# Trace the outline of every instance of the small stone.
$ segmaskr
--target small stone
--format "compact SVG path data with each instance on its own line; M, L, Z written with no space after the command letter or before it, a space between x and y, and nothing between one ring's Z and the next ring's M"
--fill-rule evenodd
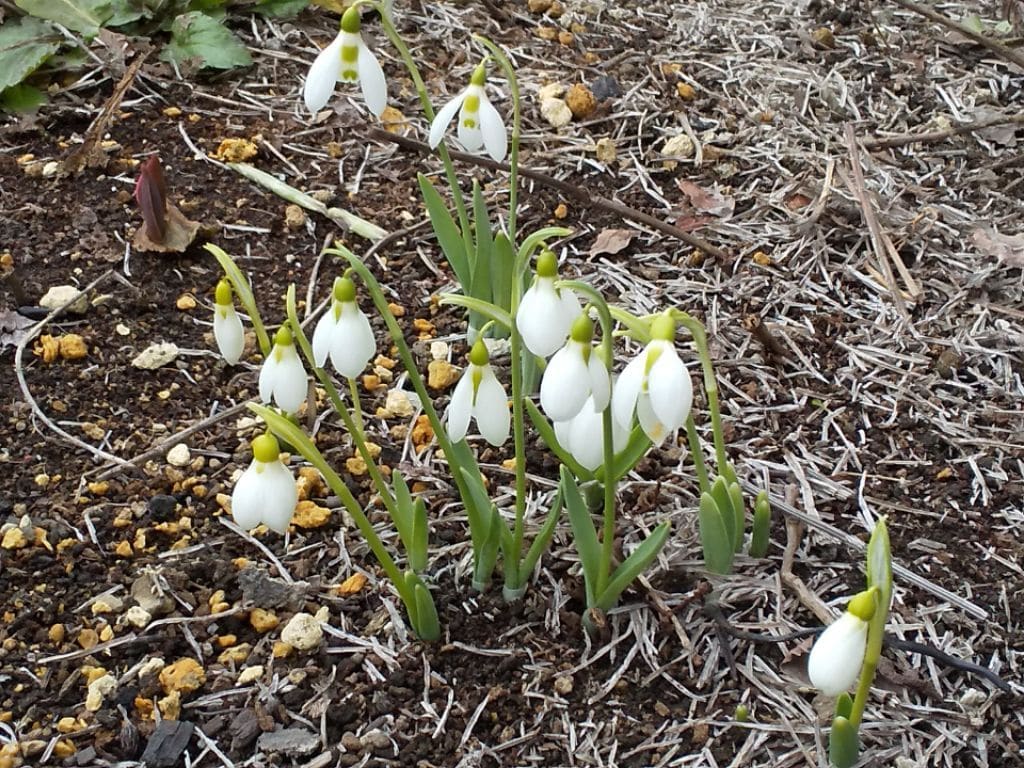
M71 333L63 335L59 339L59 352L61 357L65 360L72 361L82 359L86 357L88 353L88 348L82 336L78 334Z
M93 601L91 608L91 613L95 616L105 613L112 613L119 612L123 606L122 601L113 595L106 595Z
M197 305L197 301L193 295L186 293L178 297L176 301L176 309L183 311L188 311L194 309Z
M339 142L329 141L325 147L328 154L332 159L341 159L344 155L344 148Z
M218 663L223 665L234 664L241 664L245 662L251 654L252 648L251 644L247 643L242 643L229 648L223 651L218 657Z
M179 443L171 448L168 452L166 456L167 463L175 467L183 467L188 466L191 460L190 448L185 443Z
M318 733L302 728L292 727L264 733L258 738L257 747L262 752L301 756L311 754L320 746L320 737Z
M176 118L181 116L182 112L181 108L174 106L170 106L163 109L162 112L164 115L170 118Z
M285 226L290 231L295 231L304 227L307 220L307 216L305 212L300 206L293 204L288 204L285 209Z
M460 374L460 370L455 366L445 360L431 360L428 366L428 386L435 391L442 391L447 389L453 385L458 381Z
M265 633L274 629L279 625L280 621L275 612L266 610L259 608L255 608L250 613L249 620L252 627L259 633Z
M821 27L814 30L811 34L811 40L818 48L829 49L835 48L835 39L832 30L826 27Z
M449 353L449 346L447 342L441 341L435 341L430 344L429 352L431 360L447 360Z
M554 218L561 221L567 218L569 213L567 205L563 202L558 204L553 213Z
M393 389L388 391L385 403L385 408L390 415L400 417L411 417L416 410L409 395L406 391L399 389Z
M537 99L541 103L549 99L556 99L561 97L566 92L566 88L565 84L554 82L541 87L538 92Z
M680 82L676 86L677 94L683 101L691 101L695 99L697 94L696 89L688 83Z
M48 639L53 643L58 645L64 642L66 632L64 625L60 623L56 623L51 626L48 631Z
M541 101L541 112L542 116L552 127L559 128L569 124L572 120L573 114L566 102L560 99L552 98Z
M692 157L695 151L695 147L693 141L685 134L680 134L668 139L663 146L661 152L666 158L662 164L665 170L674 170L678 164L674 158L680 158L684 159Z
M28 545L28 541L23 531L19 528L15 527L10 529L5 532L0 543L0 548L8 550L15 550L24 548Z
M77 639L78 644L85 650L89 650L97 645L99 641L98 633L94 629L88 628L83 628L79 633Z
M85 707L89 712L97 712L102 706L104 699L111 695L117 688L117 681L111 674L105 674L92 681L88 686Z
M595 153L598 160L605 164L609 164L613 162L617 159L617 148L613 139L605 137L598 140L595 146Z
M132 606L125 612L125 620L131 625L141 629L147 626L152 619L152 615L140 606Z
M153 343L131 361L133 366L144 370L154 370L172 362L177 358L179 351L177 345L171 342Z
M236 683L239 685L246 685L259 679L264 675L264 665L253 665L242 670L238 676Z
M553 0L528 0L527 7L530 12L536 14L542 14L548 11L552 7Z
M49 161L44 164L42 170L42 176L45 178L49 178L55 176L60 169L60 164L56 161Z
M428 338L436 334L436 327L432 322L424 318L415 318L413 321L413 328L421 338Z
M131 330L126 326L122 323L118 323L115 327L115 331L118 335L123 336L128 336L131 334Z
M402 306L391 301L388 305L388 309L393 317L400 318L404 316L406 312L405 308Z
M141 680L158 674L166 665L165 661L159 657L152 657L140 665L137 671L137 678Z
M289 657L295 649L292 646L283 641L275 641L272 650L272 656L276 659L283 659Z
M558 675L554 681L554 687L556 692L560 695L564 696L572 693L574 686L572 677L568 675Z
M44 363L49 364L54 362L59 358L60 352L60 347L59 340L48 334L42 334L36 341L33 347L33 353L42 359Z
M300 612L294 615L285 626L281 633L281 640L297 650L306 651L317 648L321 643L323 636L323 632L320 621L312 615L304 612Z
M292 523L298 527L304 529L313 529L322 527L328 523L331 517L331 510L321 506L310 500L299 501L292 517Z
M77 718L67 716L59 719L56 724L56 729L59 733L64 734L74 733L86 727L86 724Z
M536 30L537 37L546 41L553 41L557 39L559 30L553 27L547 26L539 26Z
M77 288L70 285L58 285L50 288L39 301L39 306L52 311L56 310L67 304L67 312L71 314L82 315L86 313L89 306L88 297Z
M252 141L247 139L233 138L229 138L221 141L216 151L213 156L216 159L232 163L239 163L248 161L258 154L258 146Z
M622 90L617 80L611 76L599 76L592 81L591 86L591 90L594 96L598 101L602 101L612 98L616 98L622 95Z
M160 685L166 693L178 692L189 693L201 687L206 681L205 672L200 664L190 657L185 657L162 669L159 676Z
M134 553L130 542L126 540L122 540L115 546L115 552L119 557L128 558L132 557Z
M380 121L384 130L393 134L404 134L408 132L409 126L409 122L400 110L395 107L388 105L380 116Z
M366 474L368 470L367 464L361 456L355 456L353 457L349 457L345 462L346 470L352 475L356 477L360 477Z
M434 439L434 431L426 414L421 414L417 419L412 431L411 437L414 447L418 453L425 449Z
M357 572L345 580L342 584L338 586L336 591L339 596L346 597L357 593L362 590L368 580L364 574Z

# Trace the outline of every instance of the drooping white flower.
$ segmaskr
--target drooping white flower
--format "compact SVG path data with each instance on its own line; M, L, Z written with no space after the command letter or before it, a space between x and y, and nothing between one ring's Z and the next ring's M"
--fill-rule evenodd
M593 398L595 410L602 411L607 406L610 396L610 375L599 353L591 345L593 334L593 322L585 314L581 314L573 324L568 342L551 359L544 373L540 390L541 405L548 417L554 422L566 421L576 416L584 406L588 396Z
M263 523L273 530L282 534L286 532L298 501L297 487L293 475L279 459L280 452L278 442L269 432L258 437L252 442L253 460L236 484L232 494L231 510L234 520L241 528L249 530Z
M348 277L341 277L335 281L331 308L320 318L314 332L311 343L315 364L322 368L329 356L333 366L340 375L353 379L362 372L376 351L376 342L368 319L357 304L355 284Z
M242 322L235 309L230 283L227 279L221 279L217 286L215 294L215 311L213 325L214 337L221 355L229 365L234 365L238 363L244 350L244 331Z
M859 678L864 663L869 623L874 613L876 588L860 593L851 600L847 609L841 617L826 628L813 647L808 660L808 673L812 684L828 696L836 696L849 690Z
M387 106L387 87L384 72L377 58L363 42L360 32L361 25L358 7L353 5L342 16L340 31L334 41L321 51L310 68L303 87L303 97L308 110L315 113L325 106L333 93L336 82L359 83L367 108L379 118Z
M554 431L559 444L565 449L585 468L593 472L604 463L603 442L603 409L598 409L592 395L584 403L578 414L569 420L554 423ZM613 450L616 454L625 448L629 439L629 430L623 427L613 418L612 423Z
M624 428L632 428L634 412L644 431L655 445L660 445L669 435L673 435L685 422L691 408L693 395L691 379L685 365L679 358L674 346L675 320L668 314L663 314L652 322L652 339L640 354L626 366L619 378L612 396L613 416Z
M469 152L477 152L483 147L496 162L501 162L507 153L507 130L501 117L485 93L486 69L483 63L476 67L466 88L437 112L431 124L428 141L430 147L434 150L439 144L457 111L459 115L457 134L460 142Z
M531 286L521 298L516 315L516 324L525 345L536 356L548 358L563 346L573 323L582 313L580 302L572 290L556 288L557 270L557 258L553 252L545 249L537 258L536 275Z
M282 410L288 413L295 413L307 398L308 388L306 373L297 353L292 336L286 325L282 325L275 336L274 345L270 354L264 362L260 372L258 383L260 399L265 403L273 402Z
M470 350L469 363L452 394L447 416L448 433L452 441L457 442L466 436L471 418L475 418L480 434L493 446L500 446L507 440L510 430L510 414L507 395L491 367L486 347L479 339Z

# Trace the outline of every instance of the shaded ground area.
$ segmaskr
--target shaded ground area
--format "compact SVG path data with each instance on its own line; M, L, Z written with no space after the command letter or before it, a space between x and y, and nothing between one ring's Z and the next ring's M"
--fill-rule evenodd
M735 576L711 581L701 566L692 466L680 446L651 453L620 491L622 547L668 516L674 531L655 568L610 618L606 636L590 641L580 632L581 580L566 525L521 605L469 591L465 522L438 456L413 449L414 416L374 416L369 426L388 464L421 483L432 513L432 569L446 640L427 647L410 638L391 589L343 514L311 516L286 539L226 525L223 504L257 427L243 406L254 395L258 355L231 369L213 354L210 302L218 266L197 244L181 255L140 253L125 245L142 221L131 198L138 159L159 152L174 202L251 275L267 321L280 321L284 289L294 282L308 312L325 297L338 266L318 255L337 236L359 253L369 246L316 214L286 220L285 204L214 160L223 139L252 141L255 165L397 233L368 260L389 290L426 369L431 341L447 341L450 362L463 364L462 316L435 301L453 280L423 222L415 173L436 165L370 130L354 94L341 91L328 114L309 121L297 93L303 72L336 23L321 13L241 27L257 63L248 71L182 79L164 65L144 62L104 136L102 165L64 176L55 165L79 145L125 71L124 50L97 47L105 65L57 93L37 117L6 121L0 141L0 247L33 304L53 285L91 286L86 307L31 330L10 311L26 301L9 290L0 313L0 523L0 742L18 741L26 763L121 764L177 764L186 748L192 765L430 765L819 766L831 703L815 695L804 674L810 639L759 642L819 623L863 582L858 548L876 517L887 515L899 570L891 631L992 670L1013 690L921 654L887 651L862 734L870 765L1019 766L1021 670L1022 382L1021 104L1024 74L986 50L902 10L721 2L630 7L570 2L542 13L530 6L439 5L399 8L398 19L438 103L459 89L478 59L466 34L483 31L511 51L524 89L523 164L551 178L527 183L520 210L523 232L558 221L576 231L560 248L566 268L640 313L674 303L705 320L716 359L731 454L750 487L768 486L777 512L768 559L741 559ZM582 83L600 98L587 115L556 129L542 114L536 93L549 83ZM366 37L384 56L393 105L410 121L396 130L415 139L425 135L411 84L371 18ZM319 444L370 506L369 486L344 463L353 452L335 417L313 414ZM323 640L305 652L281 643L285 627L301 612L323 619ZM666 231L610 212L610 200L705 239L723 252L715 258ZM360 396L373 415L402 375L383 360ZM536 445L530 468L537 508L550 502L555 465ZM480 447L492 488L512 493L505 452ZM178 356L153 371L132 364L150 344L174 342ZM506 203L506 176L464 163L496 204ZM60 337L81 335L85 357L62 359ZM306 492L315 509L339 507L313 479ZM944 129L977 120L989 127L952 136ZM504 114L509 92L501 82L491 91ZM739 702L751 710L747 723L733 720ZM939 131L915 143L904 135Z

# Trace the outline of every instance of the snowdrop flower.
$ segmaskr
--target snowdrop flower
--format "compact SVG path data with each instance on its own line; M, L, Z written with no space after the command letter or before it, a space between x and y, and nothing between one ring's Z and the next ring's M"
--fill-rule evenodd
M822 633L813 647L808 660L808 672L812 684L828 696L837 696L851 688L860 676L865 656L869 621L874 616L877 587L857 594L850 602L845 613Z
M603 446L603 409L598 409L593 396L589 396L576 416L569 420L554 423L554 431L559 444L571 454L583 467L592 472L597 470L604 462ZM623 427L613 418L612 425L613 449L616 454L626 448L630 434L629 430Z
M364 43L360 34L361 23L358 7L353 5L343 14L339 33L333 42L320 52L310 69L303 88L303 97L308 110L315 113L325 106L333 93L336 82L359 83L367 108L379 118L387 106L387 89L385 77L379 61Z
M470 350L469 365L458 382L452 396L447 415L449 436L454 443L463 439L467 433L471 417L475 418L480 434L493 446L500 446L507 440L510 430L510 415L507 395L489 363L489 356L485 345L479 339Z
M469 85L438 112L431 124L428 143L433 150L439 145L456 112L460 113L457 131L459 142L470 152L476 152L483 148L498 163L504 159L507 149L507 131L501 117L485 93L486 67L481 63L473 72Z
M540 402L547 416L555 423L570 420L579 413L588 397L593 398L595 411L603 411L608 404L610 397L610 378L609 373L599 353L592 347L593 323L586 314L580 314L572 326L569 339L565 346L552 357L544 374L540 390Z
M626 429L631 428L635 412L645 433L656 446L660 445L669 434L673 435L684 423L691 409L693 393L689 373L676 352L674 344L676 325L671 315L666 313L657 317L652 324L651 331L652 339L641 353L628 364L620 376L612 397L613 416Z
M273 530L282 534L286 532L298 501L297 487L292 474L279 458L280 451L278 442L270 432L258 437L252 442L253 460L236 484L232 494L231 510L234 520L241 528L249 530L263 523Z
M285 413L296 413L307 397L308 387L306 373L296 351L292 335L285 324L276 332L273 349L261 368L258 384L260 398L265 403L274 402Z
M214 336L220 353L228 364L233 365L238 364L244 349L244 331L242 322L235 310L230 282L226 279L221 279L216 287L215 296L215 312L213 324Z
M329 355L332 364L339 374L348 378L354 378L360 374L376 351L375 339L368 318L359 308L356 299L356 288L354 282L345 276L335 281L331 308L319 319L312 338L312 350L316 366L323 368Z
M521 298L516 315L516 325L526 346L534 355L545 358L549 357L563 346L573 323L582 312L579 300L571 290L556 288L557 270L557 258L553 252L545 249L537 258L536 275L531 286Z

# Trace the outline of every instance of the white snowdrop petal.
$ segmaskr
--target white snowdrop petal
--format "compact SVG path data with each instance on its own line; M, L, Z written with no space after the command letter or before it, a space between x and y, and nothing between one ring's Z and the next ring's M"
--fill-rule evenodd
M327 360L337 323L332 305L321 317L315 328L311 342L314 360L317 367L323 368Z
M614 419L623 427L631 430L633 423L633 416L643 382L646 354L643 352L630 362L619 376L612 393L612 407Z
M360 38L358 42L358 68L360 85L365 103L370 110L375 116L380 117L387 105L387 89L385 76L378 59Z
M868 624L861 619L846 611L842 616L825 630L814 645L808 660L808 673L812 684L828 696L836 696L850 689L856 682L860 674L865 654Z
M561 422L553 422L554 433L559 445L567 452L572 453L570 442L572 429L575 419Z
M332 342L330 354L332 363L340 375L350 378L356 378L364 369L376 351L375 341L369 321L354 302L349 302L344 305Z
M582 307L579 300L574 291L567 289L560 289L557 293L562 319L566 329L565 333L568 334L574 321L582 314Z
M691 379L685 365L677 355L674 348L669 345L661 354L652 367L648 377L648 390L651 406L661 422L665 424L668 431L674 431L683 425L690 411L693 396Z
M543 410L551 420L557 422L571 419L580 412L589 394L589 375L587 366L582 357L582 349L579 343L571 340L553 356L543 376L540 391L540 400Z
M344 41L340 33L332 43L321 51L310 68L305 81L303 91L304 102L309 111L315 113L324 107L330 99L337 81L341 63L341 48Z
M262 520L269 528L280 534L285 534L291 522L298 499L298 495L294 477L289 469L278 460L267 465L264 475L263 490L265 497Z
M462 375L453 392L447 413L447 428L450 439L455 443L463 439L467 433L473 408L472 365Z
M447 103L440 111L436 113L435 117L431 124L428 140L429 146L433 149L439 145L450 123L460 109L466 94L465 90Z
M608 405L611 395L611 385L609 373L596 348L591 350L587 366L590 390L593 402L593 409L599 412L604 410Z
M638 420L642 428L655 447L661 446L670 431L655 413L651 405L649 396L645 393L641 393L637 400L636 412Z
M593 411L592 402L587 402L578 415L572 421L570 443L572 456L584 467L593 472L604 463L603 428L603 414Z
M554 278L537 278L523 296L517 311L516 324L525 345L534 355L545 358L550 356L563 346L568 335L570 324L575 317L567 321L559 305L559 298L554 286Z
M213 326L215 339L220 353L227 363L231 365L237 364L244 350L244 330L242 322L232 305L216 305Z
M459 141L468 152L477 152L483 145L483 138L479 123L479 111L474 115L468 116L473 122L473 126L467 125L467 116L464 103L463 108L460 112L457 130L457 134Z
M278 368L274 388L274 398L278 406L287 413L296 413L308 397L308 383L305 371L295 351L293 346L287 348Z
M474 414L480 434L495 447L501 446L509 436L511 419L507 396L502 386L490 366L486 366L478 390L474 410Z
M262 477L267 466L258 461L254 460L241 476L233 489L231 500L231 512L235 523L245 530L250 530L260 524L262 517L263 501Z
M268 404L272 402L273 398L274 389L279 363L276 352L276 345L261 367L258 382L258 389L260 398L262 402Z
M507 144L508 140L505 126L499 113L486 96L481 96L479 119L480 129L484 146L491 158L498 162L503 160L507 152Z

